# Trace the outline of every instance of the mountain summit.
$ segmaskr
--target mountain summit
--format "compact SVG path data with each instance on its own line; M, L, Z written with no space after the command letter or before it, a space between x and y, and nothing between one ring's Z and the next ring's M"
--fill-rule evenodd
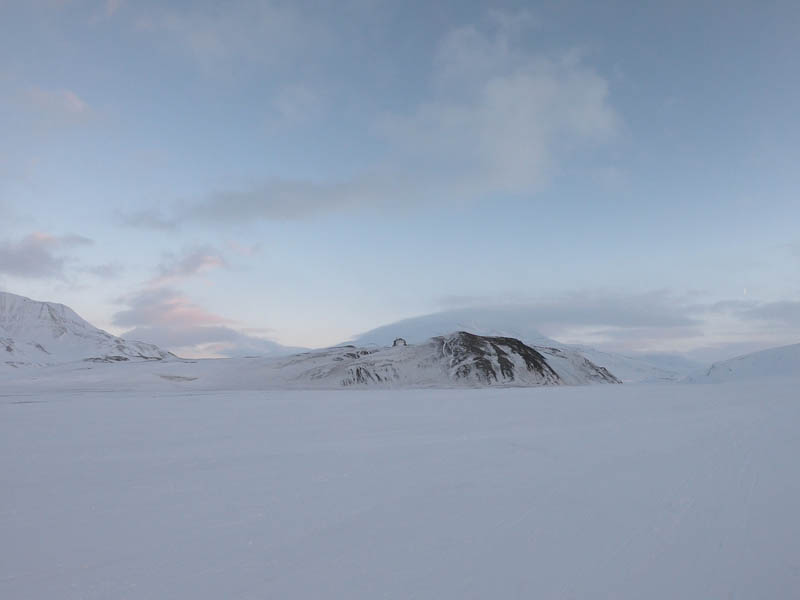
M452 387L581 385L596 383L621 383L614 375L581 356L565 353L556 348L532 347L515 338L477 335L462 331L431 338L420 343L362 347L348 345L307 352L264 365L265 380L289 387L343 387L358 386L421 387Z
M352 344L386 346L400 336L412 344L421 343L435 336L446 335L456 331L467 331L477 335L514 338L538 350L549 349L575 360L587 359L596 365L602 366L624 382L666 382L679 380L701 366L697 364L684 365L670 355L638 357L598 350L592 347L566 344L543 335L535 326L540 314L526 306L496 306L454 309L405 319L379 327L355 336Z
M0 364L13 367L51 365L79 361L113 362L135 360L160 360L174 356L151 344L125 340L95 327L83 319L69 307L58 303L41 302L6 292L0 292Z

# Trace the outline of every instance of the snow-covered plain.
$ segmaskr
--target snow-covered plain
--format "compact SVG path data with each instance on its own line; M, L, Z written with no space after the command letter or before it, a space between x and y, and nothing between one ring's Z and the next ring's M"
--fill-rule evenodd
M153 376L174 388L120 389L99 380L71 380L58 388L35 380L0 383L0 599L102 599L425 598L649 598L800 598L800 496L797 380L709 385L663 385L458 389L302 391L197 390Z

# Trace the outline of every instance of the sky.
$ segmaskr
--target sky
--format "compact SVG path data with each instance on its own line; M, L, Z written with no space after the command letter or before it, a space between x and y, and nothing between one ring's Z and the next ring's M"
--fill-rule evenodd
M0 0L0 290L69 305L90 322L114 333L150 341L190 356L224 356L339 343L361 332L399 319L456 308L509 306L529 310L539 330L557 339L631 354L669 352L709 361L776 345L800 342L800 123L800 70L800 5L796 2L518 2L343 0L336 2L296 1Z

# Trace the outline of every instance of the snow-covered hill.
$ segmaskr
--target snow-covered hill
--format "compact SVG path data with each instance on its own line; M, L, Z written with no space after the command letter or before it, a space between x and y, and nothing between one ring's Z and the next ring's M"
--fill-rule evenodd
M714 363L707 371L689 376L686 381L695 383L732 381L765 378L782 378L795 377L800 378L800 344L773 348Z
M367 347L345 346L300 354L281 363L278 368L287 382L304 382L328 385L380 385L439 386L462 385L472 386L495 385L535 386L542 385L576 385L592 383L620 383L613 375L585 359L564 353L554 348L533 348L514 338L481 336L462 331L432 338L422 343L389 347Z
M466 331L480 335L516 338L540 351L544 348L557 350L572 361L587 359L596 365L604 367L623 382L659 382L680 380L698 367L675 361L671 356L660 357L650 356L641 358L601 351L590 347L564 344L542 334L533 326L536 316L531 310L524 307L498 307L494 308L469 308L452 310L410 318L376 328L356 336L353 343L361 345L375 344L382 346L389 344L397 337L402 337L411 343L418 343L435 336L447 334L454 331Z
M580 353L596 364L603 366L625 382L653 383L678 381L691 373L700 369L702 365L680 357L671 355L661 355L631 356L608 352L581 345L567 345L566 347Z
M465 332L458 332L407 346L359 347L350 345L310 351L284 358L255 357L251 358L183 360L119 364L69 364L37 369L32 381L19 371L0 373L0 384L6 389L26 389L32 384L38 389L89 388L96 385L105 388L139 390L185 389L190 390L233 390L381 388L521 387L620 383L611 373L582 357L552 348L532 348L513 338L476 336Z
M111 362L135 360L160 360L173 356L151 344L125 340L94 327L65 305L47 302L41 302L6 292L0 292L0 367L44 366L79 361L96 361Z

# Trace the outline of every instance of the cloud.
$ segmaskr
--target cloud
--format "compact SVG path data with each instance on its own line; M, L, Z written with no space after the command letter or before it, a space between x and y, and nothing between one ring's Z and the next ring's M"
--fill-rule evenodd
M158 267L158 275L150 282L150 286L161 286L173 283L176 281L199 275L213 269L227 266L225 259L211 246L205 245L186 251L183 255L177 256L169 253Z
M787 252L793 257L800 258L800 241L795 243L791 243L781 244L781 247L786 249Z
M82 271L103 279L112 279L117 277L125 270L124 266L118 263L106 263L104 264L83 267Z
M185 295L174 289L165 287L154 289L147 289L125 297L121 301L128 305L127 309L115 313L112 321L114 325L124 327L151 326L155 325L181 328L225 324L231 321L209 312L194 304Z
M800 338L800 302L792 300L766 302L753 299L746 300L736 299L698 303L695 295L679 295L666 290L657 290L639 294L614 293L601 290L585 290L551 297L529 298L507 294L502 300L495 296L447 296L438 301L453 313L476 311L499 311L507 316L513 313L513 321L528 324L549 336L566 343L584 344L622 353L661 352L681 352L706 360L728 358L740 351L748 351L797 342Z
M124 5L124 0L106 0L104 7L104 10L106 17L111 17Z
M580 55L574 52L553 56L528 54L518 49L505 32L490 37L472 26L454 31L443 40L437 57L434 81L436 96L408 115L387 116L380 125L381 130L406 163L414 165L417 171L444 171L454 177L466 177L479 190L530 193L540 188L555 171L561 159L568 157L576 148L613 140L619 130L619 118L609 104L608 81L582 62Z
M364 176L357 179L341 183L318 183L306 181L273 180L242 190L225 190L212 193L199 203L186 205L178 209L176 221L181 222L190 221L194 222L231 223L248 222L254 220L290 220L303 219L322 214L386 206L406 191L408 186L391 189L388 178Z
M492 28L464 27L451 32L442 39L433 62L431 90L427 99L407 112L377 116L370 129L383 147L382 159L346 181L270 180L249 187L219 190L188 203L174 204L168 217L143 212L128 221L163 229L175 223L300 219L331 213L395 209L400 206L482 199L496 193L536 194L561 167L583 152L615 140L622 123L610 103L608 82L575 51L557 54L532 54L519 43L520 32L510 25L516 21L494 17ZM283 99L279 95L275 101L288 119L310 112L314 94L306 89L296 89ZM306 103L293 101L306 96Z
M112 18L118 12L122 9L125 4L125 0L106 0L100 3L100 5L89 20L89 24L94 25Z
M237 255L245 257L253 257L261 251L261 244L245 244L232 240L227 243L228 248Z
M129 328L122 337L150 342L183 356L233 356L286 354L294 350L267 339L248 335L231 327L232 321L207 311L191 302L182 292L168 287L144 290L120 299L129 307L113 315L113 324L119 327Z
M782 324L800 328L800 301L778 301L774 302L761 303L738 311L737 314L740 318L764 321L776 324Z
M125 330L123 337L142 340L156 344L185 357L207 357L286 354L295 349L283 347L276 342L257 335L251 335L235 327L235 321L211 312L196 304L182 291L172 286L177 283L215 269L227 267L227 261L213 246L203 245L188 249L178 254L166 254L157 268L155 276L144 284L144 288L120 298L118 302L126 307L113 315L112 324ZM257 248L232 244L233 248L244 254L255 252Z
M184 357L232 357L282 355L289 354L303 349L285 347L271 340L246 335L229 327L221 326L199 326L197 327L138 327L124 333L123 338L147 341Z
M273 113L276 118L269 119L267 124L278 126L291 126L304 124L315 120L321 116L324 104L319 94L306 85L300 84L292 84L281 87L274 96L272 102Z
M94 114L88 103L75 92L67 89L46 89L35 87L27 90L25 97L29 108L33 109L43 117L51 121L65 124L85 122Z
M693 313L693 309L680 298L664 290L658 290L640 294L624 294L595 291L574 292L551 298L526 300L518 298L512 303L498 303L489 297L449 296L441 299L441 303L450 307L479 307L493 306L504 310L517 312L519 318L550 330L574 327L656 328L693 327L703 323Z
M126 213L119 213L118 217L121 224L130 227L159 230L164 231L171 231L177 228L177 223L175 220L165 217L160 210L154 209L147 209Z
M56 236L41 232L35 232L17 241L0 241L0 274L8 275L22 278L54 278L63 279L68 257L64 255L64 251L77 246L88 245L94 243L90 239L76 235Z
M297 64L295 59L308 54L311 47L310 40L318 42L325 36L325 31L314 21L312 13L299 11L290 3L278 2L270 0L236 0L224 3L189 3L183 7L158 8L138 20L138 29L158 36L172 44L198 64L202 69L220 72L224 66L243 60L257 64L278 67Z

